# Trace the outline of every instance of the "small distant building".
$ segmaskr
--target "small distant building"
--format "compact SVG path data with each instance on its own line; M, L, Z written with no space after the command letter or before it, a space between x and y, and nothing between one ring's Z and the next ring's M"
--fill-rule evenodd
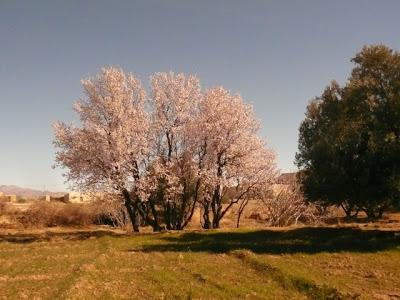
M89 200L87 196L83 193L77 192L70 192L64 195L64 201L67 202L76 203L80 203L89 202Z
M97 199L101 199L105 196L104 195L103 193L84 193L73 191L74 192L70 192L64 195L64 202L77 203L87 203L93 201Z
M4 196L9 202L16 203L17 201L17 196L15 195L6 195Z
M48 202L52 201L51 200L51 196L49 195L45 195L45 199L44 200Z

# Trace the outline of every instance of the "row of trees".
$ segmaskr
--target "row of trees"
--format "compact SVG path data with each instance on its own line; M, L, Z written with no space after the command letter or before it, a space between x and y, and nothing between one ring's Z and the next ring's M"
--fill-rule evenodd
M343 87L334 81L327 87L321 96L311 101L307 108L306 118L300 126L299 151L296 156L296 162L301 171L300 177L305 195L310 201L318 202L327 206L332 205L341 206L348 216L355 216L361 209L370 217L381 217L383 212L398 204L400 197L400 54L382 45L363 48L352 60L355 64L350 77Z
M134 231L139 231L140 225L150 225L155 232L163 228L182 230L191 219L196 207L202 207L202 224L204 228L218 228L221 220L235 203L244 208L250 198L256 197L258 192L271 184L276 175L275 156L258 134L259 124L250 105L244 103L240 96L231 94L221 86L202 92L197 76L169 73L157 73L151 76L149 96L134 74L125 74L120 68L104 68L98 76L81 81L86 96L73 106L80 119L80 126L67 125L61 122L55 124L56 165L65 168L68 181L81 190L100 190L118 194L129 215Z
M240 96L231 94L222 87L202 91L197 76L169 73L157 73L151 76L149 96L134 74L125 74L120 68L104 68L98 76L82 80L85 97L73 106L80 119L79 127L58 122L54 126L57 165L67 169L66 178L80 190L100 190L112 193L124 204L135 231L139 231L140 225L151 225L155 231L163 229L183 229L190 221L197 206L201 208L202 228L219 228L221 220L236 203L238 208L238 224L249 199L256 198L267 201L272 213L282 215L287 219L314 216L317 207L341 206L348 216L356 216L361 209L370 217L379 217L387 210L399 204L400 196L400 53L381 45L363 48L352 60L356 65L344 87L333 81L319 97L311 101L307 108L306 117L300 127L299 150L296 156L302 192L308 201L317 203L317 206L307 206L298 192L292 194L300 196L265 198L277 174L274 154L258 135L259 124L250 105L244 103ZM289 213L294 206L295 213Z

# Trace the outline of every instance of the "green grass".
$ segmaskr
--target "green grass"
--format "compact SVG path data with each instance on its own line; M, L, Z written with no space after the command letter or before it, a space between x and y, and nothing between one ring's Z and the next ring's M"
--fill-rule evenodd
M97 298L108 299L118 298L133 299L385 299L400 297L400 235L394 231L364 230L357 228L308 227L281 231L268 230L246 231L241 230L148 234L130 236L104 231L82 231L58 233L0 235L0 298L89 299Z

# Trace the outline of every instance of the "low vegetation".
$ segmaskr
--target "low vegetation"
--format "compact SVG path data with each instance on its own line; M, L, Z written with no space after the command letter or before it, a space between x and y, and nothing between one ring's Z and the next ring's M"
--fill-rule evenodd
M93 223L96 217L95 211L93 210L91 206L68 203L68 204L57 202L36 201L23 213L18 218L19 223L26 227L41 227L64 226L86 226Z
M400 242L399 229L376 230L373 223L366 227L312 227L255 230L246 230L144 234L131 236L116 231L90 230L22 232L10 232L0 235L0 295L5 298L35 298L48 299L61 298L76 299L99 298L198 299L389 299L400 296Z
M264 219L269 226L285 226L301 224L321 224L328 218L332 216L331 212L332 208L329 209L317 204L307 202L304 197L299 184L295 180L279 187L279 191L268 191L261 195L260 198L263 207L265 211L265 215Z
M90 225L107 225L131 232L130 221L125 207L121 202L106 198L86 203L74 203L54 201L49 202L40 200L32 200L22 205L8 202L0 202L0 228L23 228L28 229L32 228L61 227L84 227ZM282 186L277 194L270 192L260 197L261 201L256 199L242 202L246 205L237 205L233 206L222 221L221 225L224 229L239 227L239 220L242 228L254 228L268 226L309 225L320 225L337 217L339 211L331 210L319 211L317 206L313 204L307 204L296 186ZM187 226L188 229L201 229L203 220L202 214L204 213L201 206L197 206L193 212L193 216ZM143 230L147 231L152 227L142 224ZM229 205L224 203L223 207Z
M61 226L72 227L70 226L81 227L92 225L110 225L114 227L124 228L128 222L128 218L124 208L118 202L112 201L95 201L87 204L69 203L57 202L59 201L50 202L37 200L33 200L26 203L22 208L12 203L0 201L0 227L7 228L40 228Z

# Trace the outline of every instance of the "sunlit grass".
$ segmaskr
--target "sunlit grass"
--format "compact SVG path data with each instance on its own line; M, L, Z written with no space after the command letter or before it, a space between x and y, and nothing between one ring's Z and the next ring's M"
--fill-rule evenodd
M301 228L285 231L258 230L248 231L243 230L152 234L131 236L104 232L83 232L35 235L0 235L0 296L6 298L59 298L88 299L92 298L203 299L324 299L352 298L371 299L400 295L400 238L391 231L384 232L351 228Z

